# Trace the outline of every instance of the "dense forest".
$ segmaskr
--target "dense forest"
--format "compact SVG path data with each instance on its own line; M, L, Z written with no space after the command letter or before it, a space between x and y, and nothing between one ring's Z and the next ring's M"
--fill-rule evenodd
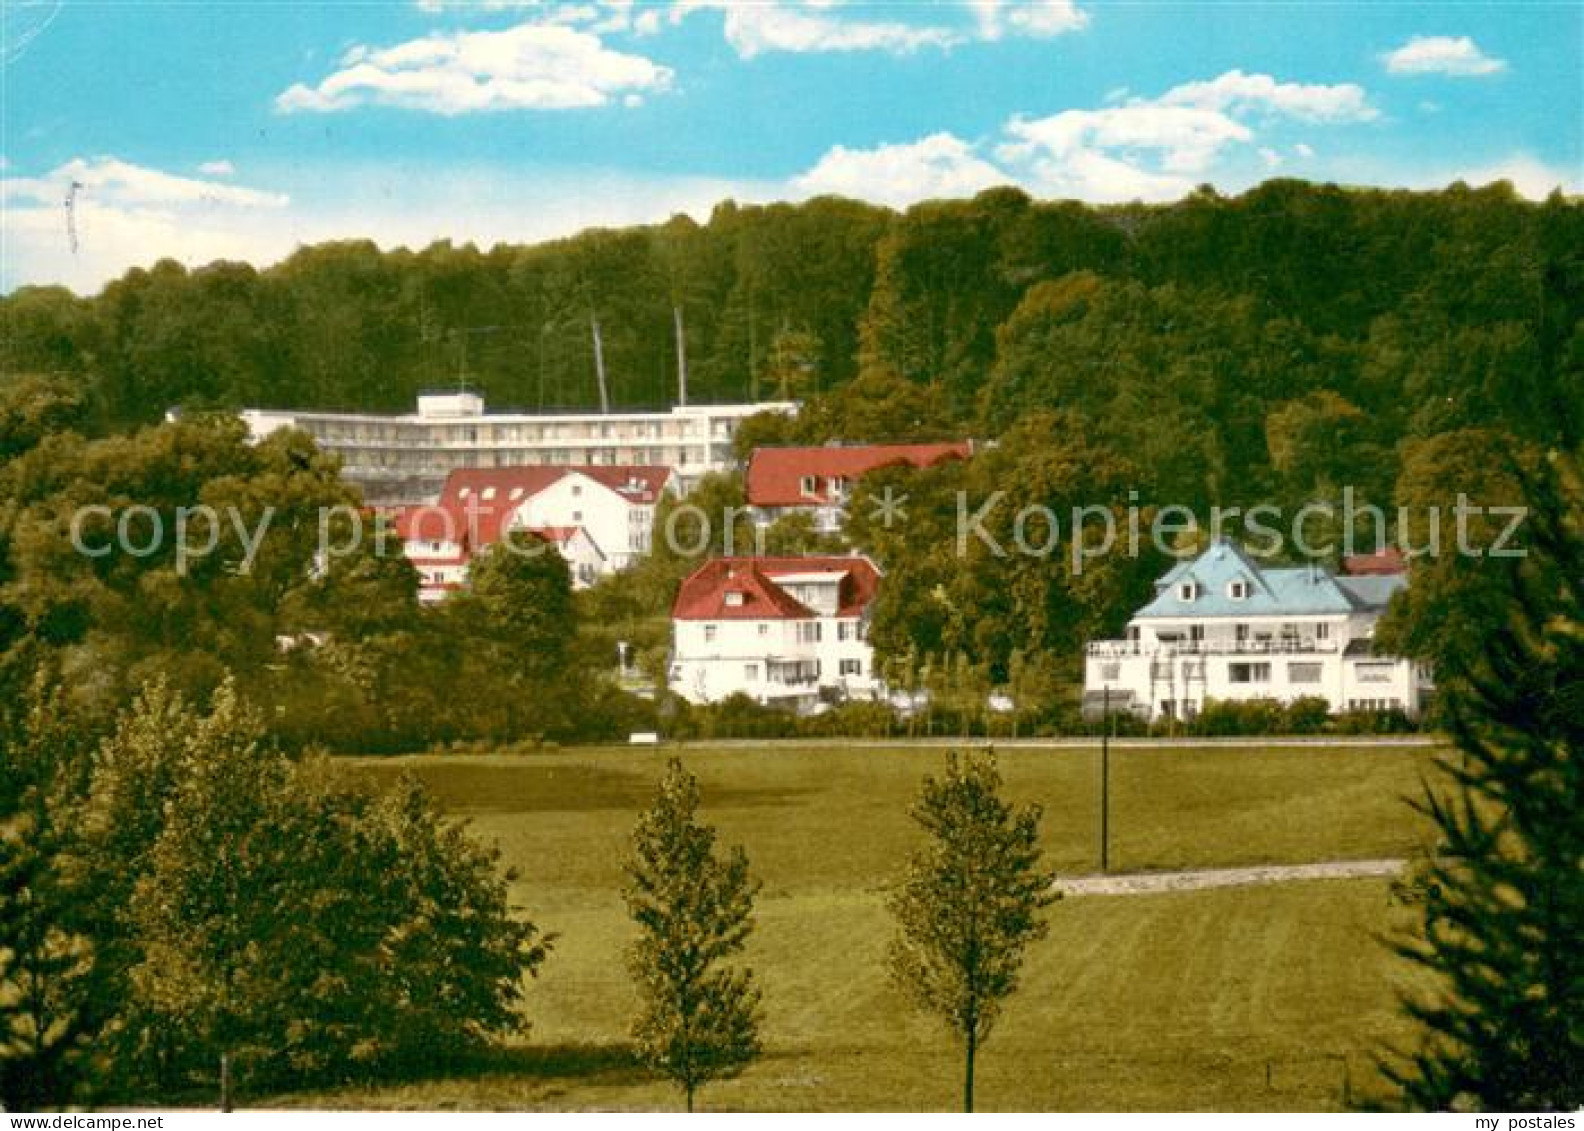
M738 444L968 436L997 442L989 457L909 477L910 521L902 531L869 528L857 504L848 536L888 570L874 637L888 674L906 680L971 669L982 682L1046 687L1069 678L1083 639L1116 630L1161 566L1160 558L1113 556L1088 568L950 552L956 492L1014 494L995 518L1004 536L1017 505L1208 508L1354 499L1386 508L1389 533L1414 534L1392 505L1449 506L1459 490L1490 504L1513 496L1511 469L1578 446L1584 425L1584 205L1560 196L1529 203L1505 185L1426 192L1361 190L1274 180L1235 198L1204 189L1172 205L1093 207L996 189L969 200L920 204L903 214L833 197L761 207L722 203L703 226L681 216L659 226L587 233L545 245L381 251L365 241L307 247L269 270L222 262L190 271L171 261L132 271L86 299L56 288L24 288L0 299L0 373L53 381L74 408L63 429L106 438L158 420L168 407L309 406L405 411L418 389L468 379L498 408L592 405L596 324L617 405L665 405L676 387L675 325L684 325L690 389L698 401L787 395L805 403L797 419L756 417ZM163 441L147 438L87 455L69 444L16 461L0 606L36 633L84 601L46 602L62 580L27 584L28 530L48 527L40 502L61 482L65 456L113 465L137 452L158 484ZM1445 559L1424 564L1409 610L1393 622L1404 648L1434 660L1467 643L1457 612L1480 597L1479 570ZM688 564L659 557L618 588L593 595L594 622L663 654L656 619ZM3 430L26 450L58 426L26 417L51 399L10 396ZM249 620L235 620L201 662L217 667ZM256 621L259 639L299 627L270 616ZM740 502L740 484L720 483L704 494ZM786 549L809 541L796 530L779 532Z
M1214 495L1308 467L1273 468L1265 424L1278 408L1287 432L1338 425L1350 443L1380 446L1501 418L1532 432L1577 434L1584 279L1584 207L1560 197L1529 204L1504 185L1437 192L1366 191L1275 180L1234 199L1206 189L1174 205L1101 207L1034 201L1012 188L916 207L905 214L834 198L759 207L722 203L703 226L681 216L657 227L591 231L546 245L379 250L367 241L308 246L267 271L229 262L188 270L170 260L129 272L90 299L56 288L23 288L0 300L0 372L59 372L82 378L107 426L154 422L171 405L408 408L417 389L469 378L500 408L595 404L592 327L597 320L616 404L666 405L676 390L675 314L682 314L693 397L721 401L785 393L805 398L839 389L861 373L897 375L935 392L947 427L994 435L1031 407L1077 407L1159 473Z

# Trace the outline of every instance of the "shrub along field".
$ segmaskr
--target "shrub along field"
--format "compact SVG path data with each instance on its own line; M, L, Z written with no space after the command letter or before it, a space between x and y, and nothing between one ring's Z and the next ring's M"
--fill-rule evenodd
M1051 910L1052 934L1033 949L1023 982L980 1060L979 1104L986 1109L1331 1108L1378 1088L1370 1053L1403 1033L1393 991L1407 973L1376 940L1403 915L1384 879L1350 879L1144 895L1068 897ZM704 789L703 813L729 843L743 843L763 884L749 959L764 980L766 1056L740 1079L704 1090L703 1107L949 1109L958 1102L960 1063L944 1029L911 1009L885 980L884 951L892 930L884 895L917 838L906 812L922 776L943 764L941 749L830 747L682 750ZM632 933L619 896L627 831L650 797L668 751L607 749L506 756L439 756L347 761L350 771L388 777L411 772L521 871L516 896L540 926L560 936L527 1001L533 1030L523 1045L463 1075L288 1099L329 1106L515 1108L672 1107L676 1097L631 1063L624 1046L634 1001L621 955ZM1299 749L1153 748L1112 751L1112 870L1137 871L1401 856L1416 850L1426 833L1405 804L1431 763L1425 747L1335 747ZM1009 794L1044 804L1047 863L1065 875L1092 872L1096 864L1098 757L1089 749L1016 749L1000 755Z

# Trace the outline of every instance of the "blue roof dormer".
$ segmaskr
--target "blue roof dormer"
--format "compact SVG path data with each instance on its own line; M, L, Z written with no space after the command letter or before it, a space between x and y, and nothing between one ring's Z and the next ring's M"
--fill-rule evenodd
M1357 598L1338 584L1330 572L1317 566L1263 567L1232 542L1223 540L1214 544L1196 558L1179 563L1155 582L1156 597L1135 615L1140 618L1212 617L1216 618L1332 614L1346 614L1360 607Z

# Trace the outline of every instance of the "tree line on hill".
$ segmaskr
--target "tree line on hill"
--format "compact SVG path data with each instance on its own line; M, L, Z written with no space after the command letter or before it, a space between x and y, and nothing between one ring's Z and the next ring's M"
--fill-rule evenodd
M900 213L828 197L797 205L719 206L709 219L584 234L540 245L381 251L366 243L321 244L263 271L236 264L134 270L88 299L50 288L23 288L0 300L0 373L54 373L78 392L82 429L103 433L154 421L169 407L232 408L250 404L402 411L419 388L467 376L501 407L595 404L593 333L597 323L616 404L668 404L677 387L674 329L681 320L695 399L792 396L805 402L798 416L750 420L737 439L742 451L760 443L897 440L970 435L1002 446L983 460L908 477L909 519L901 532L858 526L851 537L889 572L876 637L884 662L988 665L998 684L1011 680L1012 661L1054 663L1068 676L1084 635L1117 629L1162 565L1159 555L1111 556L1083 572L950 551L955 490L1012 492L1001 525L1023 505L1186 506L1202 517L1212 507L1278 506L1289 517L1309 501L1385 508L1384 534L1415 534L1394 507L1451 506L1459 490L1480 501L1512 494L1492 451L1577 450L1584 417L1584 205L1559 195L1531 204L1504 185L1426 192L1355 190L1278 179L1230 199L1205 188L1172 205L1098 207L1033 200L1011 188ZM665 610L676 562L635 586L650 618ZM1424 624L1403 631L1425 659L1454 644ZM790 530L783 544L812 545L810 532Z

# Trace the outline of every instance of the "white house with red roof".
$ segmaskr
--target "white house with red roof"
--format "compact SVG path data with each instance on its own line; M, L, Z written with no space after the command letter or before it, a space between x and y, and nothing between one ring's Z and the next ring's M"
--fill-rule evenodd
M471 558L515 530L531 531L556 548L568 562L575 587L587 587L600 575L624 568L650 550L655 510L662 495L675 489L675 472L664 467L527 467L457 470L448 475L436 505L404 508L395 513L396 528L405 552L420 573L422 599L433 601L464 584Z
M402 540L403 551L419 574L419 600L430 604L465 586L472 559L502 537L502 529L483 522L470 529L465 515L435 505L403 508L392 513L396 535ZM567 562L574 588L586 588L605 570L606 559L583 528L512 525L508 530L528 532L543 541Z
M932 443L806 446L755 448L746 469L746 498L760 524L767 524L788 514L805 513L812 516L817 530L833 533L840 530L845 503L861 476L881 468L902 465L918 468L930 467L949 459L969 459L973 451L972 441Z
M866 556L721 557L707 562L682 582L672 609L673 643L670 683L672 690L694 703L714 703L740 692L762 703L806 710L823 701L877 697L882 691L868 638L871 609L879 587L880 571Z

